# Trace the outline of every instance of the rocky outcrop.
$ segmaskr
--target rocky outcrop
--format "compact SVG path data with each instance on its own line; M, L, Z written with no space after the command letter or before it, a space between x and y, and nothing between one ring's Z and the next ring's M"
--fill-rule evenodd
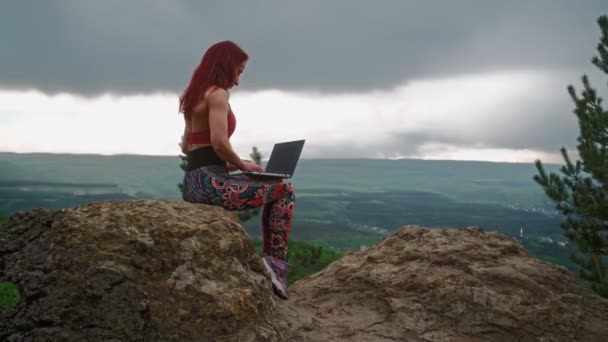
M362 252L350 253L320 272L302 279L290 288L290 300L283 301L273 296L270 284L249 238L233 214L217 207L169 201L125 201L121 202L103 202L57 211L38 210L11 216L8 231L0 236L0 280L10 280L18 285L23 297L12 310L0 312L0 340L15 341L603 341L608 339L608 301L579 286L573 276L563 268L530 257L522 247L507 237L472 227L461 229L429 229L413 226L400 228L375 246Z
M288 317L290 336L315 341L589 341L608 341L608 301L579 286L574 276L564 268L530 257L520 245L504 235L472 227L461 229L426 229L415 226L406 226L394 232L384 240L366 251L348 254L319 273L307 277L291 287L289 305L282 307L283 316Z
M16 341L278 341L279 321L274 318L276 305L260 259L237 217L218 207L163 201L126 201L96 203L76 208L57 211L38 210L10 217L7 234L0 236L0 279L9 280L17 284L24 297L12 311L4 313L0 320L0 340Z

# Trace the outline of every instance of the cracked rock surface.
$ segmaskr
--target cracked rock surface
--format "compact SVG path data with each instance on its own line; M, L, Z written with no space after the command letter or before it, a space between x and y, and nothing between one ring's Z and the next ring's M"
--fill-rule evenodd
M525 249L511 239L501 234L472 227L461 229L427 229L416 226L406 226L397 230L373 247L361 252L349 253L320 272L303 279L290 288L290 300L279 308L283 317L288 317L290 338L295 341L475 341L608 341L608 301L579 286L574 276L564 268L530 257Z
M274 296L260 258L235 215L218 207L160 200L101 202L57 211L37 210L13 215L9 218L8 231L0 235L0 280L15 282L23 297L12 310L0 311L0 341L382 341L608 341L608 301L577 284L575 277L563 268L530 257L522 247L506 236L472 227L461 229L428 229L416 226L406 226L398 229L376 245L364 251L349 253L320 272L302 279L290 287L290 299L283 301Z
M256 254L251 241L235 216L221 208L180 202L156 201L126 201L122 202L103 202L57 211L38 210L11 216L7 233L0 235L0 278L16 283L23 297L13 311L0 313L0 340L17 341L246 341L278 340L274 320L275 305L260 257Z

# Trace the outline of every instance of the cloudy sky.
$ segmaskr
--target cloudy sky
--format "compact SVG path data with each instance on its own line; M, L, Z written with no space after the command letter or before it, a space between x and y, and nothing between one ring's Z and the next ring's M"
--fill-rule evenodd
M321 0L232 0L214 1L113 0L95 1L69 0L44 1L24 0L0 4L0 151L170 155L180 154L177 144L183 130L183 117L177 113L178 98L207 47L220 40L235 40L251 57L239 87L231 92L231 104L239 122L231 143L243 157L256 145L267 155L274 142L307 138L303 158L410 158L531 162L538 157L548 162L561 162L559 147L575 148L578 128L566 87L570 83L580 88L580 75L588 74L604 96L606 81L589 61L600 38L596 18L608 12L605 1L536 0L491 1Z

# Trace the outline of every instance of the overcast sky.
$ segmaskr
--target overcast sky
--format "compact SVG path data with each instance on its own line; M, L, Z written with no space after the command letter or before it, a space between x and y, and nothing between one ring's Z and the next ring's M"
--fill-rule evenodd
M17 152L126 153L176 155L184 120L177 113L177 99L208 46L225 38L236 41L251 55L239 88L232 91L231 102L239 122L232 140L237 151L244 157L255 144L267 153L275 141L307 138L304 157L407 158L481 160L530 162L537 158L560 163L559 147L575 147L578 127L566 89L568 83L580 87L580 75L588 74L604 96L606 79L589 63L599 39L597 16L608 13L605 1L427 1L283 0L197 1L175 0L35 1L19 0L0 4L0 150Z

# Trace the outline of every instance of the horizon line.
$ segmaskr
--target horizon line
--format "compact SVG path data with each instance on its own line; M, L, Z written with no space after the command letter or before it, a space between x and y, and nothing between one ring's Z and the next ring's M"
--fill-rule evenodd
M367 160L390 161L402 161L406 160L417 161L442 162L467 162L482 163L505 164L530 164L534 165L535 161L525 162L501 161L479 160L442 159L405 158L389 158L367 157L337 157L325 158L321 157L313 158L302 158L299 160ZM55 152L24 152L4 151L0 151L0 154L32 155L62 155L85 156L116 157L126 156L147 157L169 157L173 158L183 156L183 154L170 155L154 154L121 153L114 154L92 153ZM563 164L558 164L547 162L541 162L545 165L551 165L560 166ZM269 159L264 159L262 160L266 161Z

